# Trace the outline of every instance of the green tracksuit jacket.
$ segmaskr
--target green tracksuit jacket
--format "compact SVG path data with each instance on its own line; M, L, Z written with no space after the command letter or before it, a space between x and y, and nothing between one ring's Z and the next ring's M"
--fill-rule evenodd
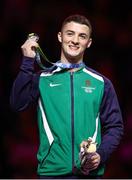
M39 161L38 168L38 175L48 175L52 176L65 174L71 173L76 169L80 169L80 162L79 158L80 144L83 140L87 140L91 136L97 143L97 147L101 142L101 128L99 116L100 110L100 105L103 97L104 89L104 81L102 77L90 71L85 68L83 68L73 73L58 68L52 72L48 73L41 73L39 81L39 88L40 94L38 110L38 123L40 135L40 144L37 156ZM102 175L104 171L101 165L97 170L91 171L91 175Z

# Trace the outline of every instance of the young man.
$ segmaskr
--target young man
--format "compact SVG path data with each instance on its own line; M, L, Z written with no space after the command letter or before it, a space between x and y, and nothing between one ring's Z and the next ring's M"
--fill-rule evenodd
M54 66L48 70L38 73L34 73L34 61L36 57L35 47L38 47L38 43L32 39L29 39L22 45L23 59L19 74L14 82L11 94L10 100L12 108L16 111L21 111L25 109L32 103L38 102L37 110L38 114L38 125L40 133L40 146L37 154L38 162L38 168L37 172L40 177L45 178L96 178L101 177L104 173L104 166L111 153L116 149L121 139L123 132L123 122L116 94L112 84L106 77L87 67L83 62L84 51L91 46L92 41L91 36L92 28L90 22L86 17L79 15L73 15L67 18L66 18L62 25L61 32L58 33L58 39L61 44L61 52L60 61L61 67ZM97 148L94 153L90 153L90 157L84 150L84 146L88 144L88 138L92 143L97 145ZM83 145L83 152L80 146ZM83 156L79 156L82 152Z

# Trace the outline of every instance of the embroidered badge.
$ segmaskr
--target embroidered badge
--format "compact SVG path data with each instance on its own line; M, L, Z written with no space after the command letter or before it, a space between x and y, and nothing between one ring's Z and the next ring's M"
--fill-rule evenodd
M94 89L96 88L91 86L91 81L90 80L86 80L85 82L85 86L82 87L86 93L92 93L94 91L92 90L96 90Z

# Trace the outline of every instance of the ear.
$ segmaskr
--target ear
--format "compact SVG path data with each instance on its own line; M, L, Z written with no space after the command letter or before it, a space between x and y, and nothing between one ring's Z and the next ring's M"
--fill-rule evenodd
M58 32L58 41L61 42L62 42L62 39L61 32Z
M90 38L88 42L87 47L88 48L91 46L92 42L92 38Z

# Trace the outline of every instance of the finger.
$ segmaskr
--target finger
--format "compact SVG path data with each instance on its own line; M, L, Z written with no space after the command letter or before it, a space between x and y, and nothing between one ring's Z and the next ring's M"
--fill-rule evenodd
M90 168L89 167L89 171L93 171L93 170L97 169L98 165L96 165L94 166Z
M86 165L88 166L85 165L84 169L92 170L97 168L99 164L98 165L98 161L97 163Z
M84 166L89 169L91 169L95 167L99 167L98 166L100 162L97 158L96 160L86 161Z
M35 42L28 41L24 43L21 47L22 51L25 56L31 57L35 57L36 54L35 49L37 45L37 43Z
M93 156L91 158L92 161L96 160L100 162L100 155L97 153L93 154Z
M28 39L27 39L23 45L20 47L25 48L26 48L34 46L34 47L38 47L38 43L32 40Z
M100 161L97 157L96 159L89 159L85 161L85 164L88 165L93 165L97 163L98 163L99 165Z
M86 147L88 143L86 142L88 141L82 141L82 144L81 142L80 147Z

